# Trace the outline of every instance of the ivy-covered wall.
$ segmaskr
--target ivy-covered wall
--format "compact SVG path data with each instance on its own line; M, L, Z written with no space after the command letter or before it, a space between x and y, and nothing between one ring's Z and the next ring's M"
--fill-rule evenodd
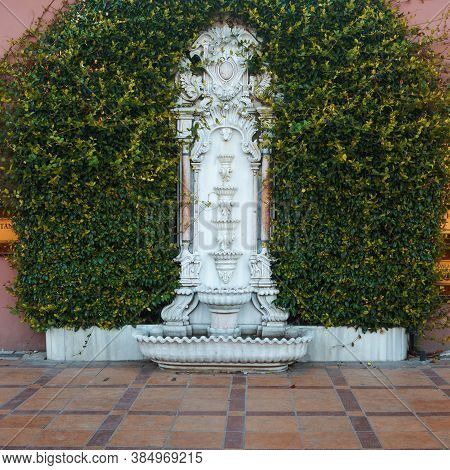
M109 328L141 321L143 317L155 319L176 285L175 246L176 185L179 150L174 138L174 119L170 112L177 95L173 74L190 41L219 17L235 18L256 29L263 42L261 59L275 75L275 88L284 98L273 105L276 121L273 140L272 173L276 214L271 249L276 259L273 271L281 289L280 301L300 323L360 326L364 328L403 326L413 330L421 329L437 304L435 263L438 259L446 180L446 101L428 39L415 35L389 6L380 0L362 2L347 0L300 1L280 0L121 0L111 1L89 0L65 8L50 27L36 33L36 42L24 37L1 65L1 99L5 105L0 124L3 155L8 161L8 199L20 239L14 254L19 273L14 290L18 298L17 311L23 311L32 328L98 326Z

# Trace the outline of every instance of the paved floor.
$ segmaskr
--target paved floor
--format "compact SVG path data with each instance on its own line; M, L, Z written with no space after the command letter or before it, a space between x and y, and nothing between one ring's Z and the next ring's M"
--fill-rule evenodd
M153 449L362 449L442 449L450 446L450 361L433 364L400 363L368 368L362 365L298 364L287 373L272 375L221 375L181 374L161 371L150 363L94 363L84 368L78 363L65 364L42 361L0 360L0 448L9 449L65 448L106 449L138 448Z

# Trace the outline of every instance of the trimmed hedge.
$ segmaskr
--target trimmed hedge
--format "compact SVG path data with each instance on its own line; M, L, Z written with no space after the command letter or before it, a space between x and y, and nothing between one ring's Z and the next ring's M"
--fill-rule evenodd
M175 139L175 123L170 111L178 95L173 76L194 37L218 18L235 18L256 29L263 42L258 63L266 63L276 78L273 90L284 97L273 104L276 121L273 137L272 177L276 215L270 248L275 258L274 275L282 292L278 301L301 323L363 327L367 329L400 326L419 331L438 303L436 264L441 246L440 227L445 207L445 186L448 178L444 146L447 134L446 99L428 37L411 40L405 20L380 0L362 2L347 0L298 1L284 0L88 0L66 7L49 27L35 32L37 41L22 38L11 53L16 59L2 62L2 76L11 78L0 85L5 111L2 115L2 147L10 158L9 183L14 189L9 198L19 239L14 257L20 271L13 290L18 298L17 308L35 330L57 327L85 328L93 325L108 328L137 323L149 315L154 320L164 304L169 302L177 279L175 231L179 147Z

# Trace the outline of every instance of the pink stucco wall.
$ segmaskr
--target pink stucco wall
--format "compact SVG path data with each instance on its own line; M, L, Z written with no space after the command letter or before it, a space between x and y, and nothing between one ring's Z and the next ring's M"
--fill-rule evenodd
M14 298L10 295L6 289L6 285L14 278L15 272L11 267L5 257L0 256L0 350L28 351L29 350L45 350L45 336L41 333L36 333L31 330L26 323L21 322L20 318L10 313L10 307L14 305Z
M50 10L45 15L45 20L50 20L53 12L62 5L63 0L1 0L0 5L0 56L8 47L9 41L19 37L38 18L42 15L46 8L50 6ZM3 285L11 280L14 276L14 272L5 259L0 256L0 349L13 349L17 350L30 349L41 349L45 346L43 336L34 333L16 317L11 315L8 308L15 302L5 290ZM398 0L393 2L408 16L411 24L416 24L425 29L437 29L437 34L442 34L447 27L444 20L445 14L448 9L448 0ZM444 345L427 342L425 347L429 350L442 349ZM437 47L438 52L443 52L446 46L443 40Z

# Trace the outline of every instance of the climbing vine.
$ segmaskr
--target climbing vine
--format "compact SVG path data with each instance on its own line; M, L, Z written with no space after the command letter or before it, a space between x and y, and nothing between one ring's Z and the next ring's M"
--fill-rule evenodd
M176 254L176 197L179 151L172 112L178 92L174 80L176 69L194 37L217 20L235 19L255 29L263 44L257 62L267 64L274 76L275 91L272 166L273 195L275 210L271 251L275 258L274 275L280 288L279 302L299 323L357 326L367 329L398 326L420 331L438 303L436 266L441 244L440 229L445 206L446 162L446 98L439 77L439 65L427 39L410 30L395 10L382 1L322 0L84 0L65 6L48 27L38 27L19 40L1 63L0 97L4 105L0 123L1 157L7 176L6 196L19 237L13 259L19 271L13 290L18 299L17 308L36 331L52 327L85 328L95 325L111 328L156 318L163 305L170 301L177 277Z

